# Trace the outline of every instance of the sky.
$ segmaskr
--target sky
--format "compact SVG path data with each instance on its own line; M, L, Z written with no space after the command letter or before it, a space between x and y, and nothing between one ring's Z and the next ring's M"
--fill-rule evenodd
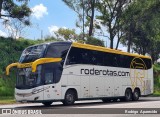
M29 6L32 10L32 13L30 19L32 23L31 27L25 29L25 32L24 37L30 39L39 39L41 38L41 34L43 34L43 37L54 34L53 32L59 29L60 27L72 29L76 29L76 28L75 24L77 19L77 15L75 12L65 5L65 3L60 0L30 0L29 5ZM7 36L7 32L4 26L0 25L0 36ZM109 47L109 42L106 38L102 38L107 44ZM124 47L121 45L120 44L120 49L126 51L126 47Z
M70 29L75 28L75 23L77 16L76 18L76 13L67 7L62 1L63 0L30 0L29 5L29 6L32 10L32 14L30 18L30 19L32 23L31 27L30 27L26 29L27 33L26 33L25 37L31 39L36 39L41 38L41 31L43 31L43 34L44 36L49 35L55 30L56 30L61 27L65 27L70 28ZM0 35L6 36L7 34L7 30L6 32L5 27L0 25Z

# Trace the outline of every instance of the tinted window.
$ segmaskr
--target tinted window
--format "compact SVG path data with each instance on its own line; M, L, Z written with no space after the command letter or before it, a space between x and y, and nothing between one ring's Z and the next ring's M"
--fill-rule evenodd
M112 54L113 56L112 60L113 58L112 62L112 66L115 67L120 67L120 63L119 65L120 61L120 55L116 54Z
M153 68L152 67L152 63L151 59L143 59L144 63L145 62L147 69Z
M49 57L58 58L66 59L65 58L70 46L70 44L63 44L59 43L61 44L57 43L54 43L48 46L50 47L47 48L47 52L45 57Z
M103 57L104 61L103 59L104 63L104 66L113 66L112 62L113 64L113 54L109 53L105 53Z
M119 67L127 68L131 68L130 67L131 62L134 57L123 55L119 55Z
M94 51L89 52L93 54L92 55L91 60L94 65L99 65L103 66L104 64L104 60L103 59L104 53L103 52L95 51Z
M134 58L135 57L123 55L111 53L104 52L91 50L79 48L72 47L69 53L66 64L68 65L69 64L88 64L95 65L108 66L115 67L130 68L130 65L132 61ZM147 67L147 69L150 69L152 64L151 65L151 61L152 60L148 59L143 58L142 60L144 61ZM136 59L137 63L142 63L141 58L140 60Z
M81 64L82 62L82 54L80 57L81 51L81 49L75 48L71 48L71 49L68 56L66 63L67 64Z
M97 51L89 50L85 49L77 48L72 47L68 56L68 58L66 64L84 64L99 65L103 65L103 53Z

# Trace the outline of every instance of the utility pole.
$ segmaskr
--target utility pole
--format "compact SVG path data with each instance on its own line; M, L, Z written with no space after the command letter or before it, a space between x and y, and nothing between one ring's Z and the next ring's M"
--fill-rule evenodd
M41 40L43 40L43 30L41 30Z
M83 41L84 39L84 0L82 0L83 12Z
M107 39L106 41L106 48L107 46Z

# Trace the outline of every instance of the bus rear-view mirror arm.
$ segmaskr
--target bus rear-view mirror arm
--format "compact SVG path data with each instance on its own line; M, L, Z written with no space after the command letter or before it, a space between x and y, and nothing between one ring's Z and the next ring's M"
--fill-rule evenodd
M62 58L40 58L42 59L38 59L32 63L32 72L36 72L37 66L40 64L42 64L54 62L58 62L62 61Z
M17 62L18 63L13 63L7 66L6 69L6 75L9 75L9 70L13 67L17 67L19 63Z
M22 64L17 62L18 63L13 63L7 66L6 69L6 75L9 75L9 70L13 67L22 68L31 67L32 68L32 72L36 72L37 66L41 64L49 63L54 62L58 62L62 61L62 58L42 58L38 59L31 63L26 63Z

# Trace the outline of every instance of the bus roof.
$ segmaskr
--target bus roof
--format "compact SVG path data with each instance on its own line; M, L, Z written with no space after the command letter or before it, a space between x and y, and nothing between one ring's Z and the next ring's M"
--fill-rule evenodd
M130 53L121 51L122 50L117 50L104 47L87 44L85 44L74 42L72 44L72 42L60 41L58 42L49 42L33 45L26 48L28 48L34 46L36 46L45 44L49 45L54 43L61 44L71 44L71 42L73 47L83 48L86 49L99 51L112 53L124 55L138 57L142 58L146 58L151 59L151 57L137 54Z
M151 57L142 55L136 54L125 52L118 50L108 48L104 47L91 45L87 44L83 44L74 42L72 44L73 47L82 48L86 49L99 51L112 53L124 55L138 57L142 58L146 58L151 59Z
M34 46L44 45L45 43L45 45L58 44L71 44L71 42L63 41L56 41L54 42L46 42L38 44L32 45L25 48L35 47Z

